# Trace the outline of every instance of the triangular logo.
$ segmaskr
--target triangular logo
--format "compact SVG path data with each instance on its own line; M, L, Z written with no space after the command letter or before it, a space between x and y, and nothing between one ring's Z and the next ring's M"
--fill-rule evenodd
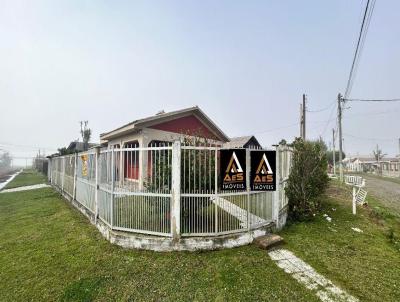
M256 171L256 174L260 174L264 175L269 174L273 174L273 172L271 168L270 164L267 158L265 153L264 153Z
M243 171L243 170L240 164L235 152L233 152L230 160L226 170L226 173L242 173Z

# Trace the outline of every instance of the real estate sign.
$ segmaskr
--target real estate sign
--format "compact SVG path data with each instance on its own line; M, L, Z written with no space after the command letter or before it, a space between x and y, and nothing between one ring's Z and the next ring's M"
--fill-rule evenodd
M246 190L246 149L227 149L220 151L220 189L222 190L241 191Z
M250 181L250 186L252 191L276 191L276 151L268 151L256 150L251 152L251 158Z

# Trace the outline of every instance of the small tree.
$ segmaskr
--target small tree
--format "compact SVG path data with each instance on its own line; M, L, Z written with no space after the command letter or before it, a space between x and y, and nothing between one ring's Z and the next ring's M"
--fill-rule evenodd
M293 151L293 163L287 184L286 191L289 201L289 218L292 220L302 220L310 218L320 209L320 197L324 192L328 183L326 150L325 146L321 141L311 142L298 138L292 143Z
M333 165L333 151L327 151L326 154L327 159L329 164L332 165ZM335 151L334 157L335 155L335 161L337 165L339 162L339 157L340 151ZM342 157L344 160L345 156L345 154L343 151L342 153Z
M90 140L91 136L91 130L92 129L88 128L88 121L82 121L80 122L81 128L81 134L84 145L84 150L87 150L88 148L88 144Z
M11 167L12 158L8 152L6 152L1 155L0 156L0 168L3 169L7 169Z
M385 155L386 157L386 154L383 154L382 150L380 149L378 145L376 145L376 149L374 151L373 149L373 154L376 161L378 162L382 160Z

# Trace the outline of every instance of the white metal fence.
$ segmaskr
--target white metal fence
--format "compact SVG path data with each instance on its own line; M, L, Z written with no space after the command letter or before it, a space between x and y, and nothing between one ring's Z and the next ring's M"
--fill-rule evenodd
M290 169L291 155L289 148L282 146L277 147L277 179L275 192L261 192L251 191L248 182L246 191L231 192L219 190L219 181L220 147L210 146L187 146L177 142L172 143L157 143L149 147L129 146L125 148L97 149L77 154L51 158L49 165L49 178L51 183L82 205L97 218L101 220L111 228L117 230L163 236L212 236L247 231L275 222L279 224L279 213L288 205L284 189ZM252 150L246 150L246 157L249 162Z

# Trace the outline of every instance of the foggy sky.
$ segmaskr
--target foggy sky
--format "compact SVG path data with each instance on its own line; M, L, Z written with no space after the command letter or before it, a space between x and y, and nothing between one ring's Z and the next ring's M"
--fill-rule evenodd
M228 136L236 136L254 134L264 146L270 146L284 138L291 141L299 132L299 105L303 93L308 94L308 109L312 111L331 106L328 110L307 114L307 137L314 138L321 136L329 145L335 125L336 105L333 105L339 92L344 92L365 3L360 1L89 1L0 1L0 149L7 149L16 157L34 156L39 148L49 154L79 137L79 120L88 120L93 133L92 142L98 142L100 133L108 131L136 119L152 115L161 110L169 111L196 105L200 106ZM354 98L399 98L400 42L400 2L394 1L377 1L351 95ZM398 154L400 103L352 103L344 113L345 152L355 154L370 154L377 142L388 155Z

